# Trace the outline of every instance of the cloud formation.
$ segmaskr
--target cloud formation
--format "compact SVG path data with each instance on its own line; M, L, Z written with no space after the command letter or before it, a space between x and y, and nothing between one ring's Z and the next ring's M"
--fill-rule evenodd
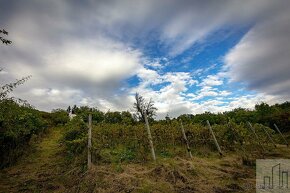
M289 100L290 92L290 78L289 74L290 70L290 62L289 58L290 48L290 12L289 3L285 3L275 12L270 12L268 17L264 20L256 24L243 38L226 56L225 59L226 64L229 69L230 76L233 81L238 81L245 82L249 89L257 90L267 94L287 96Z
M152 98L156 101L156 105L159 109L158 116L163 118L168 112L172 116L177 116L184 113L200 113L206 111L222 111L241 106L246 107L253 107L256 102L263 101L275 102L289 99L290 81L289 77L290 29L289 22L290 16L289 1L283 0L249 0L241 1L235 0L207 1L187 0L162 0L158 1L150 0L126 0L122 1L112 0L56 1L58 0L38 1L31 0L23 1L10 0L1 4L0 11L0 26L9 31L9 37L14 43L10 46L0 46L0 66L4 68L0 75L1 84L28 75L32 75L31 79L23 86L16 90L14 94L21 98L27 99L31 104L43 110L49 110L60 107L64 108L69 105L92 105L104 110L123 110L130 109L134 100L133 94L138 91L147 98ZM171 60L177 58L194 46L201 43L221 29L237 29L246 26L249 30L239 43L224 57L225 67L219 72L211 72L216 66L207 66L196 68L191 64L192 69L181 71L170 68ZM246 94L239 96L233 91L223 87L228 83L228 77L234 82L245 82L248 89L258 91L257 95ZM138 77L133 86L128 83L127 78Z

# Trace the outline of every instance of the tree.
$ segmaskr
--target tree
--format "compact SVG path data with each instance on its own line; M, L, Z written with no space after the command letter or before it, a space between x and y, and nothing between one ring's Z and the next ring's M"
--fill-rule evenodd
M18 86L22 84L28 80L32 76L27 76L22 78L19 80L14 81L16 82L9 83L2 85L0 85L0 100L6 100L4 99L14 100L14 101L26 104L26 101L22 100L18 98L9 98L8 95L10 93ZM0 40L1 40L3 44L10 44L13 42L11 41L6 39L1 36L0 36ZM4 30L0 30L0 35L3 33L4 35L8 35L8 33L7 31L3 29ZM0 67L0 72L3 71L2 67L1 69Z
M73 114L76 114L78 110L78 107L75 105L74 105L71 111L72 111Z
M165 117L166 122L170 122L171 119L168 113L167 113Z
M70 106L67 108L67 112L70 113L71 111L71 107Z
M154 120L154 118L156 115L157 108L155 106L154 108L154 103L151 98L148 103L145 99L138 93L135 94L135 99L136 101L133 106L134 110L135 109L138 120L144 122L145 120L145 115L144 113L146 112L149 122L150 121Z
M126 111L123 111L121 112L122 122L127 125L131 125L134 121L134 120L130 112Z
M52 109L51 115L51 119L53 123L55 126L60 125L65 125L69 120L69 118L66 110L60 109L54 109L53 111Z
M19 80L14 81L16 82L9 83L2 85L0 85L0 100L9 99L16 99L14 98L8 98L8 94L12 92L16 87L22 84L28 80L31 76L26 76L28 77L25 77ZM22 101L21 99L17 99L17 101ZM0 69L0 73L2 70L4 69Z
M122 121L122 117L120 112L112 112L108 111L105 115L105 122L110 123L121 123Z
M0 34L1 36L0 37L0 41L1 39L2 43L7 45L12 43L12 41L5 39L1 34L4 33L2 34L7 36L8 34L8 32L7 31L3 29L4 30L0 30Z

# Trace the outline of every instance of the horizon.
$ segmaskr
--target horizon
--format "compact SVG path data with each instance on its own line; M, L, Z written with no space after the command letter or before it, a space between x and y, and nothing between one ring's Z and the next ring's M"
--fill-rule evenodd
M148 100L152 98L157 108L157 119L162 119L168 114L171 118L184 114L199 114L204 112L221 113L238 108L254 109L255 105L264 102L270 105L289 101L290 91L290 32L290 1L281 0L275 1L268 0L236 1L168 1L113 1L48 1L36 2L32 0L18 2L13 0L2 2L0 9L0 28L10 32L6 38L12 41L11 45L2 45L0 49L0 67L4 69L0 73L0 83L6 83L29 75L33 76L25 84L16 89L13 95L25 100L39 110L48 111L58 108L66 109L70 105L97 107L100 111L126 111L132 109L135 92L139 93Z
M270 105L266 103L262 102L258 104L257 104L252 108L246 108L240 107L226 111L220 112L214 112L206 111L201 113L191 114L193 113L181 114L180 115L173 117L169 116L170 119L177 119L181 116L186 115L191 115L195 116L198 115L202 115L208 113L216 115L220 114L224 114L237 110L253 111L257 111L258 110L254 107L257 105L260 105L265 104L270 106L271 107L277 105L281 105L286 103L290 103L290 101L285 101L281 103L277 103ZM128 112L132 115L137 112L133 109L129 109L120 111L111 111L110 109L107 111L106 112L101 110L96 107L84 106L76 106L77 108L86 107L91 109L95 109L105 114L105 113L112 112L117 112L121 113L124 112ZM54 109L51 111L55 110L59 110L63 111L63 110L68 112L68 107L69 108L71 109L75 106L73 105L69 105L67 108L67 109L57 108L59 109ZM165 117L158 117L152 116L156 118L154 120L160 121L158 120L165 120L167 116L166 114ZM73 114L78 114L76 113L70 112ZM51 112L46 112L49 113Z

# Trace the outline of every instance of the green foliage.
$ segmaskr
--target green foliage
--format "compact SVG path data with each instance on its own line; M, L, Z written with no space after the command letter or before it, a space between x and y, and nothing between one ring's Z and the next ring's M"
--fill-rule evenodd
M87 127L83 120L80 117L76 116L78 117L74 117L71 121L67 123L64 129L65 129L65 132L63 138L65 145L67 151L70 156L83 153L86 147L87 143Z
M135 162L137 157L136 152L136 150L126 147L122 145L117 146L119 147L109 148L105 148L100 150L100 160L97 161L101 161L105 163L118 163L134 161L135 159Z
M69 121L68 113L65 110L61 109L56 109L52 111L50 115L51 123L52 121L53 126L64 125Z
M105 122L110 123L121 123L122 121L122 117L120 112L112 112L108 111L105 115Z
M154 102L151 98L148 102L138 93L135 94L135 99L136 101L133 106L136 112L135 115L137 119L141 122L144 122L145 120L145 113L146 113L148 121L152 122L154 119L154 118L156 115L157 108L155 107L154 106Z
M96 108L91 108L87 106L83 106L77 107L75 104L72 109L72 113L76 114L77 115L83 119L86 123L88 120L89 113L90 114L92 114L92 120L95 122L102 122L105 118L105 114L101 111Z
M4 167L11 164L16 161L19 156L23 153L25 148L29 143L32 137L41 133L45 130L46 126L45 121L42 116L42 113L28 106L19 104L13 100L9 99L0 100L0 153L1 156L0 159L1 164L0 167Z
M98 123L93 126L92 135L93 136L92 141L95 157L94 162L99 163L143 162L151 160L151 154L146 130L144 124L138 124L130 125L119 123ZM245 154L259 153L263 151L259 145L258 140L254 137L253 133L246 124L242 123L238 124L231 120L228 124L213 124L212 127L218 141L223 151L236 151ZM155 150L157 157L163 157L163 158L179 156L186 156L187 152L184 140L181 133L180 122L175 119L167 122L161 120L150 125ZM196 156L208 156L217 152L212 136L207 126L200 124L194 124L190 123L184 125L185 130L192 152ZM265 130L273 137L275 133L272 129L260 124L253 124L253 127L263 145L266 149L272 148L267 137L264 130ZM274 137L273 139L278 142Z
M91 108L87 106L85 106L77 107L76 105L71 109L73 109L72 111L79 116L86 122L88 122L88 118L89 114L92 114L92 117L93 123L100 123L102 122L116 124L114 123L119 123L130 124L130 125L134 123L134 120L130 112L126 111L119 112L115 111L114 112L110 111L109 111L105 113L96 108Z
M265 103L260 103L255 106L255 110L251 110L242 108L238 108L227 112L215 114L214 113L206 112L202 114L198 114L194 115L190 114L184 114L179 116L178 119L181 119L185 123L189 124L190 123L196 123L194 124L202 123L207 120L213 124L226 124L230 119L234 123L241 124L239 123L244 123L248 121L252 123L259 123L269 127L275 131L274 124L275 124L284 132L290 131L290 102L285 102L281 104L276 104L271 106Z

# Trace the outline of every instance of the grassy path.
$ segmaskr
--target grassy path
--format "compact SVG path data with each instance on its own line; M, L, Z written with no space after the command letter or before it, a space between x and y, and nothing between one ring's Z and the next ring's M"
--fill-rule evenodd
M10 167L0 171L0 192L6 193L11 192L63 192L64 188L61 183L61 178L63 171L63 161L61 153L62 150L59 141L62 135L61 128L54 128L56 129L51 129L49 133L44 137L40 143L36 145L36 150L29 154L22 157L15 166Z

